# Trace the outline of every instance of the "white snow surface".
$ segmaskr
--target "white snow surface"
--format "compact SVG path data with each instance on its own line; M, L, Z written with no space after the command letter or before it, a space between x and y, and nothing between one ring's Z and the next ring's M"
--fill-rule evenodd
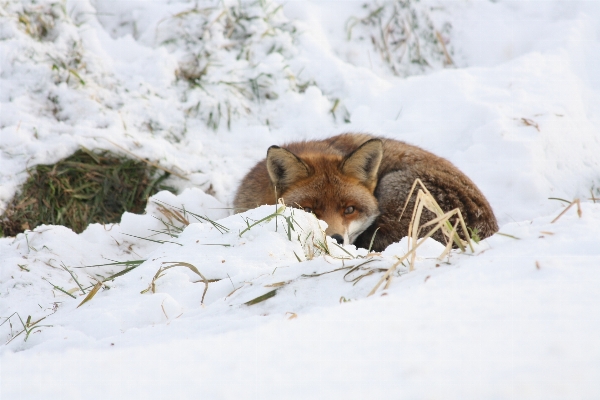
M365 17L364 2L346 1L112 1L8 1L0 1L0 209L4 209L34 164L55 162L79 148L125 150L187 177L168 180L181 194L159 193L149 201L145 215L124 214L120 224L91 225L80 235L62 226L41 226L12 238L0 238L0 376L0 399L81 398L228 398L600 399L600 202L600 126L600 3L592 1L422 1L415 6L429 13L435 27L452 26L442 32L454 64L411 69L410 77L394 76L368 38L347 35L348 21ZM407 238L375 256L353 246L339 247L323 234L324 224L305 212L288 208L268 219L279 207L265 206L233 216L229 209L238 183L272 144L326 137L343 132L368 132L413 143L450 160L471 178L486 195L498 219L501 232L475 245L475 253L455 251L438 260L444 246L430 239L418 251L414 271L400 264L388 288L367 296L384 273L407 251ZM184 209L190 224L172 237L163 233L161 204ZM136 267L106 283L91 300L78 307L95 283L127 268L122 262L137 260ZM548 198L581 199L581 217L574 206L554 222L567 203ZM29 315L35 327L20 334Z

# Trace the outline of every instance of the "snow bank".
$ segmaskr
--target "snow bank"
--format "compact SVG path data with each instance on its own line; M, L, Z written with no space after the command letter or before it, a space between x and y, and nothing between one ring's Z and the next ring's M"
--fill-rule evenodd
M83 392L91 398L157 397L162 395L224 397L381 397L390 393L413 398L448 397L498 397L558 398L567 397L593 398L600 388L596 379L600 349L595 339L599 324L596 293L600 205L584 204L580 219L573 208L553 224L555 215L503 226L500 233L479 244L476 255L453 253L443 263L436 259L443 246L431 240L417 260L415 272L401 269L389 290L364 298L384 269L390 266L406 247L395 244L380 256L366 258L350 246L335 255L299 262L295 255L303 254L301 241L289 240L281 215L277 232L274 218L240 235L246 225L244 219L256 220L274 213L271 205L217 221L231 230L222 234L210 224L192 224L172 243L158 244L147 262L115 281L114 285L77 309L78 301L62 295L62 306L42 323L54 326L36 328L27 341L12 341L8 347L14 350L37 349L23 352L3 351L3 393L11 398L38 398L43 395L76 398ZM184 266L168 270L156 283L155 293L140 294L160 266L172 262L194 264L207 279L224 278L209 285L204 304L200 304L204 284ZM296 232L320 231L321 227L310 214L295 210ZM275 290L274 296L253 304L247 302ZM202 246L217 240L231 246Z

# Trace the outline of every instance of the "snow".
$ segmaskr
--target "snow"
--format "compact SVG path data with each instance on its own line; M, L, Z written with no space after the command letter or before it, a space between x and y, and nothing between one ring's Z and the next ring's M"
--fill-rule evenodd
M0 324L0 393L3 398L261 398L597 398L600 394L600 294L600 204L589 199L600 194L600 4L587 1L422 1L416 5L441 32L455 65L444 68L438 58L428 68L399 64L397 77L368 39L370 26L356 26L348 42L347 21L368 15L361 1L331 1L249 2L178 2L54 1L6 1L0 9L0 209L5 207L34 164L55 162L81 147L131 152L187 177L168 180L181 194L159 193L149 201L145 215L124 214L120 224L90 226L81 235L61 226L42 226L13 238L0 238ZM229 209L238 182L271 145L360 130L410 142L451 160L485 193L499 220L500 232L476 245L474 254L456 251L439 261L444 246L430 239L419 249L414 271L400 264L389 288L367 296L384 273L407 251L407 238L376 256L350 246L341 249L323 235L324 224L302 211L265 206L234 216ZM110 281L87 303L74 278L85 288L126 268L121 262L138 260L134 269ZM190 219L170 236L165 233L163 207L178 207ZM581 199L581 217L574 206L553 223L565 203L548 198ZM27 317L39 322L29 335L20 332Z

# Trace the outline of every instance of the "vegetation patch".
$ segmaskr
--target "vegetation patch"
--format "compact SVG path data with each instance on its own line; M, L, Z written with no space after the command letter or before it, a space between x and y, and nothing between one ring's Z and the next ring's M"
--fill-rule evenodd
M364 4L366 16L349 18L346 25L348 40L371 41L374 49L386 66L394 75L403 77L419 74L454 65L451 55L453 51L449 41L452 25L448 22L434 22L433 14L438 10L421 3L417 0L386 0L381 3L377 1Z
M148 198L157 192L164 189L174 191L174 189L161 185L170 173L158 173L154 167L142 161L130 159L107 151L93 151L82 149L53 165L38 165L28 170L29 176L22 189L9 204L0 221L0 228L4 236L12 236L43 224L64 225L79 233L83 231L90 223L112 223L119 222L122 214L126 211L140 213L144 211Z
M298 55L294 45L299 33L295 25L284 16L281 5L269 0L229 2L216 1L199 3L162 21L157 28L157 41L179 59L179 66L176 72L176 80L186 115L203 120L209 128L216 130L224 121L229 129L231 122L236 117L257 114L261 104L278 98L287 91L303 92L313 81L300 82L290 66Z

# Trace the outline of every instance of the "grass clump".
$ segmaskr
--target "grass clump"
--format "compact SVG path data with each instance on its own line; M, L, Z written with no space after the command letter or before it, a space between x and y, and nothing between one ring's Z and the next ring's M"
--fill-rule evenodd
M440 69L454 64L451 55L453 51L449 43L449 36L452 27L449 22L435 23L432 15L435 10L423 4L418 0L387 0L382 2L367 3L363 6L366 12L366 16L350 18L346 24L348 40L355 40L360 41L369 40L385 65L394 75L403 77L422 73L435 69Z
M43 224L64 225L79 233L83 231L90 223L117 223L125 211L140 213L144 211L148 198L162 189L174 190L160 184L170 173L158 174L155 168L139 160L134 160L106 151L93 151L82 149L53 165L38 165L28 170L29 176L22 189L9 204L0 221L0 228L5 236L13 236L24 231Z
M52 39L56 21L65 16L64 5L57 2L50 3L41 4L29 3L22 4L17 13L19 25L28 35L37 40L42 41Z
M440 260L447 256L451 250L454 243L463 253L469 247L472 254L475 251L472 244L472 239L467 228L461 212L459 208L446 212L443 211L433 196L425 186L421 180L417 178L414 182L408 196L401 214L404 212L414 191L419 187L408 231L409 245L408 252L398 259L398 261L389 268L369 294L369 297L376 292L383 282L387 282L383 290L389 289L393 275L393 273L400 264L404 265L404 261L408 259L410 272L414 270L416 254L417 248L438 231L441 231L446 241L446 248L438 258ZM436 215L436 218L420 226L421 216L425 208ZM461 228L465 239L464 241L458 233ZM429 229L426 234L420 235L424 228ZM456 220L453 226L451 221L453 217Z
M157 29L157 41L179 59L179 66L175 74L177 85L188 116L203 120L209 128L217 130L223 122L230 128L231 122L236 117L257 114L261 104L277 99L285 92L305 90L298 81L290 65L298 53L293 44L299 34L295 25L284 16L280 5L270 0L244 2L204 2L161 21Z

